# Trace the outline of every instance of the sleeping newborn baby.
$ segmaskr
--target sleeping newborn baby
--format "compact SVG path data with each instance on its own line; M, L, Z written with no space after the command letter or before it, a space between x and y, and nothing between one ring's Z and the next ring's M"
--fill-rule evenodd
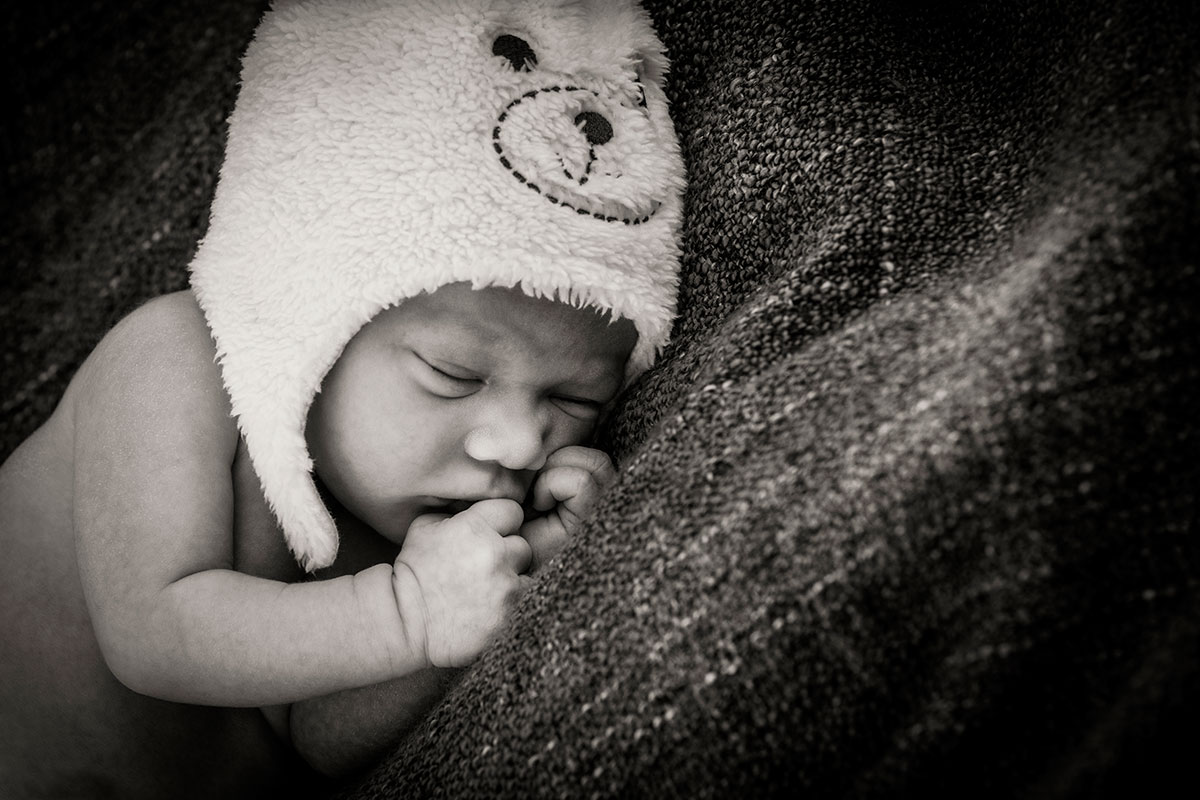
M632 3L364 2L276 2L249 47L208 233L191 265L191 289L151 301L115 326L81 367L52 417L0 468L0 535L7 557L0 568L0 794L7 797L115 794L122 797L240 796L308 785L294 755L333 775L363 766L395 743L445 689L448 671L471 663L503 630L533 571L561 549L615 473L606 455L589 446L597 420L616 393L650 365L666 341L674 313L683 168L662 89L665 61L646 14Z

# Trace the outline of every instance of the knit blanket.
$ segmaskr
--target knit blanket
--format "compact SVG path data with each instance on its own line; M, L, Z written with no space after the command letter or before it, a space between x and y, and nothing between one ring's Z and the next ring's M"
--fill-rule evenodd
M1194 299L1200 295L1200 19L1189 3L1128 0L931 4L890 1L646 0L673 61L669 93L689 172L679 319L666 357L622 398L602 437L621 468L616 486L519 607L512 626L391 756L340 790L342 797L836 796L1161 797L1192 781L1190 721L1200 709L1200 422L1200 332ZM4 452L48 413L69 374L113 319L146 296L185 285L184 269L203 226L240 56L257 12L234 3L141 1L112 23L85 7L65 23L34 7L10 25L9 61L25 123L5 132L4 321ZM38 38L13 34L44 21Z

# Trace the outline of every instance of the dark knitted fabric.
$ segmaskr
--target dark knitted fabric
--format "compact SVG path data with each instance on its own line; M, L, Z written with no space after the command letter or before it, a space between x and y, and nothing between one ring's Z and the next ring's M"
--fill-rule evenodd
M1197 710L1200 555L1198 536L1200 349L1194 298L1200 296L1197 27L1193 11L1151 3L820 3L663 0L649 5L674 62L670 92L690 174L680 318L670 355L622 403L608 436L623 467L619 485L521 610L514 628L392 758L351 793L352 797L666 797L1127 796L1133 788L1166 793L1170 777L1191 776L1182 721Z
M935 4L872 0L839 3L647 0L673 61L670 94L690 173L680 320L668 356L624 398L604 435L622 467L618 485L520 608L513 627L389 759L345 790L348 797L830 796L1161 797L1193 782L1191 720L1200 709L1200 510L1200 343L1195 296L1200 295L1200 22L1191 4L1126 0ZM258 11L231 3L144 3L119 24L93 10L55 38L21 39L32 17L9 24L22 124L4 133L10 189L4 193L4 449L48 414L67 377L112 319L146 296L178 286L204 219L241 52Z
M186 287L186 267L203 232L224 146L225 118L235 99L242 54L266 2L132 0L116 3L53 3L19 0L6 6L2 60L8 108L0 142L3 171L0 186L0 314L3 320L0 390L0 458L6 456L50 414L78 365L116 321L150 297Z

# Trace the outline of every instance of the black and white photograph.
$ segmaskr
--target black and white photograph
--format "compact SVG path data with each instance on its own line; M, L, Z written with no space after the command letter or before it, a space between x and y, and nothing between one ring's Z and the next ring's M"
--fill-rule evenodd
M14 0L4 10L5 115L0 135L0 800L523 798L1152 799L1195 797L1200 645L1200 8L1187 0L147 0L111 3Z

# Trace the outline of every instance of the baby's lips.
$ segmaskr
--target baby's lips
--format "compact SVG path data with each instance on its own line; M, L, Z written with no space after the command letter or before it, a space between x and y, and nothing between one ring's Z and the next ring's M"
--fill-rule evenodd
M465 511L478 503L491 499L510 499L508 498L496 498L483 496L474 498L450 498L436 497L430 498L430 513L439 513L454 516ZM527 519L532 510L532 497L527 502L520 502Z
M440 514L452 516L470 507L471 502L436 496L429 496L423 499L424 514Z
M456 499L458 500L447 500L444 513L454 516L470 508L477 501Z

